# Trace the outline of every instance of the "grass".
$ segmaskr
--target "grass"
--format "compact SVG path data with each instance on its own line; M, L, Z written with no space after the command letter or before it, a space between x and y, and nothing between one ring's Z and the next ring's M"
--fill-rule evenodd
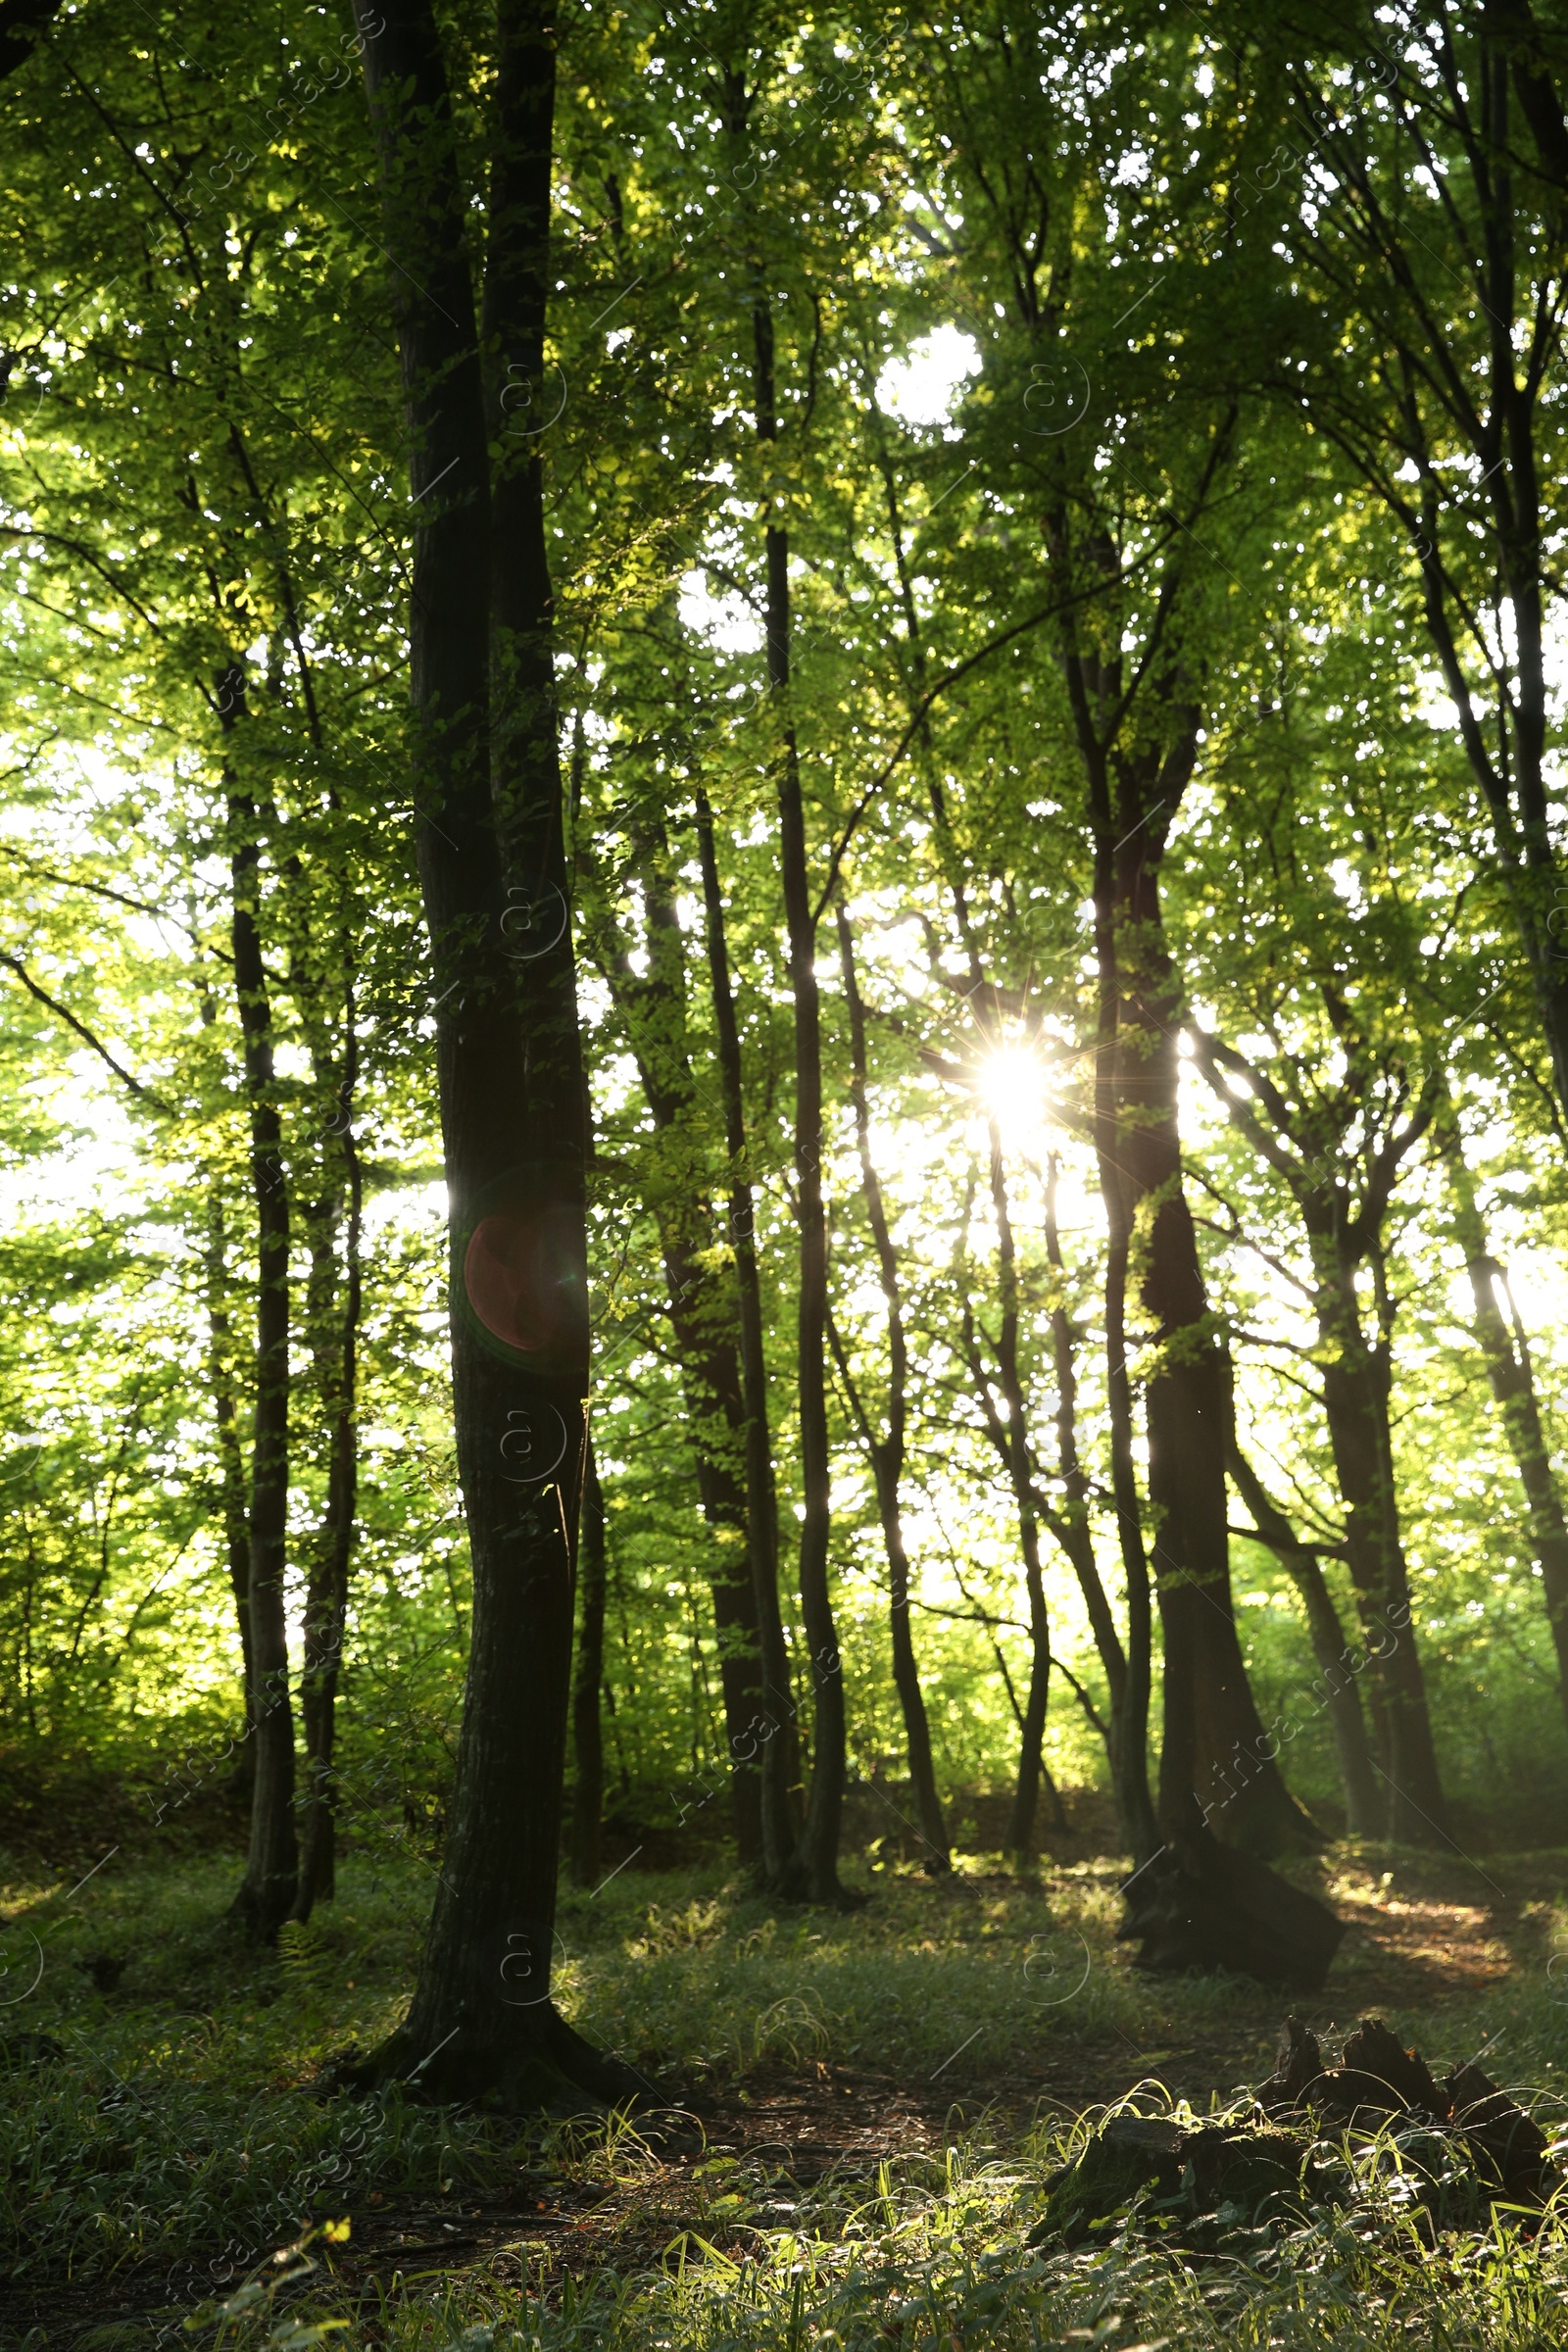
M0 1892L0 2058L11 2052L0 2110L0 2262L21 2311L9 2342L127 2348L159 2338L298 2352L317 2339L383 2351L534 2352L881 2344L962 2352L976 2344L1470 2345L1520 2348L1568 2338L1568 2257L1555 2216L1528 2243L1503 2227L1424 2248L1370 2204L1189 2265L1158 2250L1131 2218L1079 2251L1027 2238L1084 2107L1149 2078L1207 2067L1211 2103L1267 2068L1260 2054L1284 2001L1231 1981L1150 1982L1117 1944L1114 1867L1088 1863L1024 1882L973 1867L948 1886L886 1873L861 1912L770 1915L712 1869L676 1878L624 1872L593 1898L570 1893L561 1906L557 1994L582 2030L653 2073L673 2104L698 2111L683 2145L630 2132L530 2131L496 2117L320 2095L316 2079L331 2055L376 2039L401 2015L417 1952L429 1877L417 1860L348 1858L338 1900L271 1956L249 1953L219 1924L236 1874L228 1858L109 1866L77 1889L20 1876ZM1568 1988L1558 1983L1560 1868L1539 1857L1505 1884L1512 1967L1486 1988L1376 2004L1442 2063L1488 2045L1488 2069L1537 2095L1548 2129L1568 2087ZM747 2126L784 2088L825 2133L847 2082L927 2119L896 2161L846 2160L804 2182ZM430 2230L501 2205L503 2245L464 2270L356 2261L379 2215L411 2212ZM1340 1855L1341 1886L1377 1885L1375 1861ZM1347 2022L1365 2001L1349 1980L1325 2007ZM1414 1913L1423 1865L1396 1863ZM352 2216L347 2245L308 2233Z

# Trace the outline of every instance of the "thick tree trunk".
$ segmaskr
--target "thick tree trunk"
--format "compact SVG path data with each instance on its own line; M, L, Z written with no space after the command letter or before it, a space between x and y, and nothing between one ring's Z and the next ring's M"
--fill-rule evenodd
M341 1162L342 1203L330 1195L318 1205L313 1253L318 1385L327 1436L327 1491L306 1600L301 1708L306 1743L308 1793L295 1919L307 1920L315 1903L335 1895L336 1812L333 1795L336 1708L358 1510L358 1346L363 1298L363 1172L352 1123L353 1096L358 1074L353 990L346 1010L344 1062L335 1087L335 1107L322 1144ZM343 1227L342 1287L338 1296L336 1231L341 1212Z
M1230 1476L1253 1521L1258 1539L1272 1549L1291 1576L1301 1598L1314 1657L1320 1671L1346 1800L1348 1834L1371 1838L1381 1835L1387 1810L1374 1765L1355 1675L1348 1664L1352 1652L1315 1551L1299 1542L1288 1517L1271 1499L1232 1433L1228 1456Z
M1178 1116L1178 1034L1185 1014L1164 937L1159 876L1164 845L1198 757L1199 712L1180 691L1173 656L1143 681L1135 723L1118 655L1103 659L1064 621L1060 654L1081 760L1093 841L1098 1000L1096 1149L1110 1236L1110 1289L1119 1296L1132 1269L1131 1243L1137 1233L1141 1298L1158 1353L1146 1392L1150 1501L1154 1524L1154 1580L1164 1640L1164 1718L1157 1823L1166 1842L1193 1836L1193 1822L1223 1799L1226 1838L1264 1853L1314 1842L1315 1833L1267 1754L1234 1622L1229 1574L1225 1475L1225 1365L1211 1323L1183 1177ZM1118 1332L1110 1349L1111 1410L1118 1523L1132 1587L1142 1551L1126 1407L1119 1391L1126 1360ZM1046 523L1056 562L1107 582L1118 562L1107 535L1057 508ZM1244 1789L1230 1791L1222 1768L1239 1752L1256 1760ZM1218 476L1235 417L1222 420L1211 444L1207 479ZM1173 572L1160 590L1160 624L1181 585Z
M1542 1420L1528 1341L1503 1267L1490 1252L1472 1175L1463 1154L1462 1139L1454 1133L1446 1154L1455 1236L1465 1255L1474 1303L1476 1335L1528 1504L1531 1545L1541 1574L1544 1603L1557 1661L1560 1698L1568 1714L1568 1525Z
M467 213L439 33L427 0L356 0L366 80L380 162L417 515L411 615L419 874L431 951L443 1142L452 1219L452 1332L457 1450L474 1571L470 1649L450 1829L410 2017L365 2069L368 2078L407 2077L439 2096L501 2094L517 2105L554 2095L564 2079L602 2096L635 2092L636 2078L574 2035L549 2000L572 1636L572 1588L589 1374L584 1205L586 1132L551 662L551 612L538 451L510 444L502 389L543 378L555 57L544 9L501 0L492 104L486 337L498 369L487 418L466 241ZM504 447L492 532L487 441Z
M607 1536L604 1497L594 1446L590 1436L586 1460L579 1557L579 1621L572 1692L572 1729L575 1765L570 1846L571 1875L577 1886L593 1888L599 1881L604 1781L604 1753L601 1694L604 1673L604 1640L607 1587Z
M903 1524L901 1492L906 1442L908 1355L898 1260L871 1146L865 1013L858 978L850 919L841 899L836 916L852 1049L852 1096L864 1196L885 1304L889 1353L887 1426L878 1438L846 1361L843 1367L872 1467L889 1579L893 1676L904 1719L910 1783L928 1870L939 1874L951 1870L951 1854L936 1783L929 1727L914 1649L909 1608L909 1571Z
M1338 1479L1347 1508L1347 1558L1359 1611L1378 1673L1375 1729L1384 1751L1377 1769L1386 1786L1386 1832L1396 1843L1452 1845L1446 1802L1441 1783L1412 1614L1407 1566L1401 1540L1390 1423L1390 1366L1386 1345L1369 1347L1362 1332L1353 1270L1344 1250L1332 1267L1319 1257L1319 1333L1324 1352L1323 1396Z
M229 853L232 894L231 942L242 1036L258 1242L255 1404L249 1512L250 1552L248 1581L252 1682L250 1745L255 1758L247 1869L231 1912L255 1941L271 1941L296 1895L298 1853L294 1808L295 1759L284 1589L289 1473L289 1207L274 1082L271 1011L258 919L260 850L255 805L230 774L228 793ZM243 724L243 676L236 668L222 682L220 704L229 735Z
M1157 1815L1166 1841L1190 1834L1194 1797L1232 1843L1265 1855L1317 1841L1310 1820L1292 1799L1272 1756L1250 1688L1234 1618L1230 1582L1225 1468L1229 1367L1212 1333L1195 1231L1183 1189L1178 1120L1178 1034L1181 1010L1163 939L1153 824L1146 822L1120 843L1109 871L1119 1004L1114 1054L1116 1160L1126 1225L1145 1202L1153 1206L1142 1251L1141 1297L1160 1353L1146 1393L1150 1500L1155 1523L1153 1567L1164 1643L1164 1722ZM1174 757L1190 764L1190 741ZM1240 1764L1240 1787L1225 1776Z
M780 1892L793 1884L797 1872L799 1749L779 1590L777 1503L770 1436L763 1317L752 1187L749 1178L742 1055L725 933L724 909L710 808L700 787L697 798L698 838L704 890L705 926L730 1176L729 1233L735 1263L745 1432L746 1528L763 1674L761 1720L742 1761L758 1760L762 1883Z

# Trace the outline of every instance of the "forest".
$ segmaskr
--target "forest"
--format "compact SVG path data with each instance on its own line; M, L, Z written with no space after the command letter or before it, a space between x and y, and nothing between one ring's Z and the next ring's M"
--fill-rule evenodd
M880 0L0 0L0 2345L76 2352L532 2352L1546 2347L1568 2327L1568 15L1561 0L965 0L904 12Z

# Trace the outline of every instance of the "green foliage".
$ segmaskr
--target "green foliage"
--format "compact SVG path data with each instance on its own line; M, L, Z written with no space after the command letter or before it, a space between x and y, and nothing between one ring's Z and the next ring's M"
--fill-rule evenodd
M909 1617L939 1782L966 1820L1010 1787L1033 1650L1000 1399L1003 1322L1016 1307L1029 1511L1082 1510L1119 1626L1101 1083L1108 1015L1094 895L1129 855L1157 880L1162 924L1121 932L1122 977L1158 964L1193 1050L1180 1102L1186 1192L1239 1422L1265 1487L1318 1550L1359 1691L1365 1660L1327 1377L1353 1355L1387 1374L1391 1512L1405 1555L1438 1753L1465 1850L1568 1825L1568 1746L1537 1529L1491 1388L1443 1158L1463 1152L1492 1250L1509 1269L1546 1452L1555 1467L1568 1398L1562 1075L1543 1007L1562 959L1560 719L1548 693L1534 725L1523 614L1537 592L1553 660L1562 613L1561 185L1513 157L1506 189L1478 170L1469 82L1491 74L1496 11L581 10L561 23L554 278L544 379L497 402L546 480L581 1005L590 1066L594 1393L608 1516L605 1887L564 1899L557 1967L582 2030L637 2061L672 2093L824 2065L905 2069L958 2091L1016 2049L1115 2034L1149 2048L1166 2000L1115 1952L1115 1864L1057 1877L1050 1895L965 1865L939 1894L895 1867L863 1916L775 1915L713 1857L726 1831L722 1647L711 1588L741 1555L741 1531L705 1503L700 1465L740 1478L740 1443L692 1364L693 1345L734 1335L738 1243L729 1200L752 1187L787 1640L808 1767L811 1675L792 1588L801 1508L792 1008L774 771L784 728L798 743L818 918L831 1222L833 1571L854 1774L899 1838L908 1750L895 1683L884 1497L867 1447L893 1387L887 1269L851 1105L850 1021L831 930L842 906L866 1000L868 1145L887 1208L907 1347ZM0 1757L14 1852L0 2012L66 2049L12 2074L0 2220L28 2278L182 2263L215 2345L1297 2344L1545 2341L1568 2278L1555 2223L1445 2250L1400 2243L1369 2178L1342 2209L1188 2273L1149 2245L1118 2196L1103 2244L1031 2245L1054 2134L801 2194L716 2169L660 2268L546 2295L474 2285L313 2319L339 2198L497 2185L545 2158L487 2117L318 2096L321 2068L400 2014L451 1797L471 1609L447 1355L449 1269L434 1034L409 798L407 572L417 524L357 38L312 0L264 16L65 6L0 87ZM342 1890L269 1955L243 1954L222 1917L241 1804L239 1624L257 1383L259 1112L277 1125L290 1222L289 1602L297 1651L345 1428L358 1474L334 1788ZM1232 1577L1248 1668L1293 1788L1332 1825L1340 1775L1298 1586L1236 1510ZM1071 1797L1103 1789L1109 1677L1064 1546L1046 1543L1054 1661L1045 1758ZM482 14L445 10L477 268L494 60ZM727 1133L700 832L710 810L742 1064L743 1147ZM1547 1993L1509 1994L1499 2021L1516 2068L1556 2082L1561 2022ZM789 534L790 684L768 689L766 532ZM265 979L268 1067L248 1053L235 921L255 923ZM1195 764L1135 827L1106 824L1139 762ZM709 1858L676 1878L614 1872L623 1848L690 1837ZM1166 1362L1164 1338L1135 1300L1124 1355L1137 1396ZM1104 679L1115 725L1100 742L1074 699L1070 656ZM1231 1997L1223 1984L1169 1999L1197 2031ZM1488 371L1519 360L1506 452ZM550 2163L653 2164L629 2138ZM955 363L945 401L919 408L919 361ZM1134 1234L1133 1294L1149 1259L1150 1202Z

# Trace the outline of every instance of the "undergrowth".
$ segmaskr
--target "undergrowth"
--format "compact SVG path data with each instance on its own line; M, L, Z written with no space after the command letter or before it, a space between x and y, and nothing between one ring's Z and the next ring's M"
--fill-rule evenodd
M1191 2266L1170 2260L1129 2222L1087 2250L1027 2243L1049 2171L1063 2158L1062 2125L1010 2120L928 2159L805 2190L753 2164L716 2156L684 2175L664 2259L571 2278L409 2278L350 2306L331 2282L327 2240L281 2264L271 2257L315 2229L399 2198L453 2198L588 2167L611 2188L660 2164L631 2134L543 2138L501 2117L321 2094L322 2068L348 2046L368 2047L402 2016L417 1954L430 1880L418 1860L349 1856L337 1899L270 1954L249 1952L220 1922L235 1871L225 1859L102 1871L80 1888L15 1882L0 1892L0 2263L12 2280L103 2279L150 2271L168 2283L161 2328L227 2352L304 2352L313 2331L368 2352L557 2352L890 2344L944 2352L1062 2342L1381 2346L1410 2342L1519 2347L1568 2338L1568 2263L1555 2218L1528 2245L1503 2228L1429 2250L1340 2217ZM1022 1881L977 1871L945 1886L886 1876L863 1911L770 1914L720 1877L630 1875L562 1902L556 1986L583 2031L652 2072L674 2104L718 2086L741 2098L787 2071L848 2068L963 2096L1099 2040L1122 2085L1152 2076L1182 2036L1229 2031L1254 2079L1284 2000L1226 1981L1175 1984L1139 1978L1115 1938L1115 1869L1097 1863ZM1545 1913L1529 1925L1538 1955L1488 1995L1390 2021L1444 2061L1477 2054L1553 2129L1568 2069L1568 1997L1552 1958L1558 1919ZM1350 2022L1343 1992L1324 2004Z
M1050 2174L1083 2137L1037 2132L1011 2160L983 2162L957 2146L943 2161L882 2167L874 2183L835 2182L802 2198L787 2227L770 2227L733 2190L710 2234L689 2228L671 2238L661 2261L622 2276L601 2271L585 2279L410 2278L347 2296L303 2244L226 2296L188 2316L179 2332L220 2352L293 2352L331 2336L352 2352L755 2352L906 2346L913 2352L1034 2352L1067 2343L1152 2352L1165 2345L1298 2352L1326 2344L1381 2352L1414 2343L1446 2352L1540 2352L1562 2341L1568 2311L1568 2236L1555 2213L1525 2236L1501 2220L1489 2233L1451 2233L1430 2248L1409 2225L1394 2180L1369 2155L1346 2204L1262 2242L1243 2228L1202 2261L1181 2260L1148 2241L1144 2212L1133 2206L1089 2249L1033 2241Z

